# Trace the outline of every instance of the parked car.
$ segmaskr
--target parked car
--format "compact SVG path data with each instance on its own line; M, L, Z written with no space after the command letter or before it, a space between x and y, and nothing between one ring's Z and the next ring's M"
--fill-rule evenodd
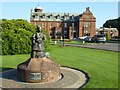
M91 37L89 36L87 36L84 40L84 41L89 42L91 41Z
M101 42L105 43L106 42L106 38L104 34L99 34L101 35L96 35L91 38L91 42L97 42L97 43Z
M79 39L83 40L88 36L81 36L83 37L79 37Z
M79 37L79 39L81 39L83 41L90 42L91 41L91 37L89 36L82 36L84 37Z

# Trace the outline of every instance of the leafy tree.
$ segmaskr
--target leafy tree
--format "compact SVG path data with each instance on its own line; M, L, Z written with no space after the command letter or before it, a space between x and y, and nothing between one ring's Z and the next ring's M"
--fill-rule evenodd
M105 27L109 28L109 27L113 28L117 28L119 32L119 37L120 35L120 17L116 19L111 19L106 21L103 25L103 27Z

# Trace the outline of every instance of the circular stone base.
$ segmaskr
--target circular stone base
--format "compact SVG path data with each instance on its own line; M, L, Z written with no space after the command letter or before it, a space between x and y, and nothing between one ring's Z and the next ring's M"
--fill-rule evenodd
M73 69L65 67L61 67L60 70L63 76L63 78L55 82L51 83L41 84L43 83L30 83L22 82L17 79L17 69L8 70L3 72L2 73L2 77L0 78L2 81L2 88L77 88L75 89L80 88L85 85L88 81L87 75L84 73L80 71Z
M43 58L30 58L26 61L22 63L17 66L18 74L18 79L23 82L34 83L44 83L42 84L46 83L50 83L58 81L61 77L60 72L60 65L49 59L45 57Z

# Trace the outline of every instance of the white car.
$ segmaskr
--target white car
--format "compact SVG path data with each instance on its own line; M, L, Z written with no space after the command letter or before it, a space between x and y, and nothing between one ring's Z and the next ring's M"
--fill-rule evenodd
M83 40L87 37L89 36L82 36L84 37L80 37L78 38Z
M99 34L101 35L96 35L92 37L91 41L94 42L101 42L105 43L106 42L106 38L104 34Z

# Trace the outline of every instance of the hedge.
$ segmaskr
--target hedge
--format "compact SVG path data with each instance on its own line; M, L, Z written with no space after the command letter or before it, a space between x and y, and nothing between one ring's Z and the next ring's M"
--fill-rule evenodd
M36 28L36 27L30 23L25 20L21 19L16 19L16 20L14 19L10 20L2 19L2 25L1 23L2 31L2 55L9 55L24 54L30 54L31 50L31 43L32 45L31 37L34 32L35 34ZM41 30L44 31L42 32L46 34L47 40L45 44L45 51L48 51L49 49L49 36L45 30Z

